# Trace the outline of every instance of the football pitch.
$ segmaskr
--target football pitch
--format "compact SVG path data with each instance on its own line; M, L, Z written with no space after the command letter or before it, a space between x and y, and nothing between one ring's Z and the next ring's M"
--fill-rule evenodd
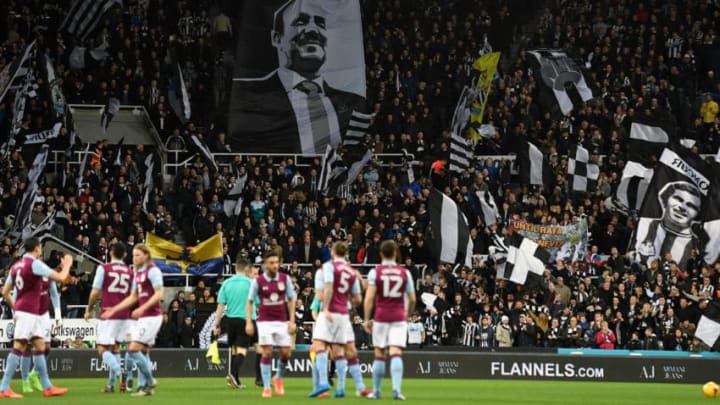
M718 399L707 399L702 396L701 385L582 382L569 382L477 380L414 379L404 381L403 390L408 402L428 404L542 404L563 405L580 404L584 405L601 404L713 404ZM128 404L133 402L170 405L183 404L223 404L227 403L256 404L276 403L297 404L311 404L319 402L333 402L351 404L369 403L368 399L355 398L354 391L348 391L354 396L343 399L310 399L306 397L310 389L310 379L286 378L286 397L260 398L261 389L251 386L243 390L232 390L226 387L224 379L210 378L166 378L158 380L158 387L153 397L133 397L121 393L103 394L99 392L105 381L101 379L57 379L53 382L58 386L70 388L70 392L66 396L46 399L39 393L28 394L21 402L63 404ZM381 402L392 402L390 380L383 382L384 393ZM21 392L19 381L14 381L12 387L17 392ZM348 389L353 390L352 380L348 379ZM244 383L253 383L249 378Z

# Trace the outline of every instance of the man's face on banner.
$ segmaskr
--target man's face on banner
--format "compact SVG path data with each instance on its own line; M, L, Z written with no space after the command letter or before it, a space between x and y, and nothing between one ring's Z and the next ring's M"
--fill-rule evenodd
M315 76L326 59L326 47L327 43L326 30L326 18L322 9L312 1L295 1L284 9L282 16L282 28L278 27L272 32L273 45L277 48L281 65L302 74Z
M666 222L668 222L678 228L683 229L689 228L692 222L698 215L701 203L699 196L683 189L677 189L669 196L665 209L664 218Z

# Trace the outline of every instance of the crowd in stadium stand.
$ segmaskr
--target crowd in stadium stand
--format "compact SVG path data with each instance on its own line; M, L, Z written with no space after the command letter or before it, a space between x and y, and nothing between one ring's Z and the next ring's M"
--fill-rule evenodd
M110 243L142 243L149 232L190 246L223 231L229 274L233 257L242 254L253 259L270 250L280 251L299 292L297 322L309 321L314 269L329 258L333 241L347 241L352 263L379 263L379 241L393 238L401 246L402 258L418 281L418 296L426 293L438 298L430 305L421 301L413 322L422 346L461 345L479 348L508 347L586 347L679 350L702 350L700 342L692 337L701 311L687 295L714 298L720 293L720 263L707 267L697 255L682 269L669 257L660 258L649 268L625 259L634 219L612 212L604 203L617 186L625 157L630 121L635 114L674 115L680 127L697 140L696 153L715 153L720 145L720 119L715 101L720 95L720 82L708 59L708 49L717 48L720 8L711 1L677 2L555 1L534 20L529 20L535 1L373 1L363 2L369 109L377 114L366 140L378 154L410 151L414 154L416 182L408 184L407 166L380 159L369 164L344 198L326 198L317 191L320 161L245 156L224 163L216 173L199 159L177 172L167 188L156 187L146 213L141 208L144 162L153 145L124 147L121 167L113 164L118 149L109 141L93 145L99 156L81 179L84 190L76 194L77 167L69 167L70 181L62 188L58 179L44 183L31 221L37 225L50 211L65 211L53 233L101 261L106 261ZM103 62L88 60L85 69L70 69L68 59L73 43L50 48L69 103L103 104L110 93L126 104L144 104L163 139L198 134L214 152L234 152L225 143L225 115L232 69L232 20L214 1L164 2L148 0L146 8L134 2L112 15L100 34L109 44L110 58ZM494 48L503 52L500 77L494 82L485 115L498 131L496 139L482 139L475 148L476 155L503 155L515 137L529 137L550 157L555 178L542 189L513 183L508 160L478 160L467 172L450 180L446 189L470 220L475 255L487 255L493 231L500 234L510 220L570 225L585 217L589 224L591 249L586 263L553 263L546 270L547 289L532 292L496 279L491 259L468 269L435 263L424 241L427 218L428 163L448 157L450 117L462 86L470 83L471 66L486 34ZM553 119L537 100L538 87L522 50L509 47L512 38L528 47L562 47L582 65L596 98L564 120ZM195 346L202 324L194 319L195 305L213 302L218 286L210 277L193 292L168 304L168 315L157 341L159 346ZM60 12L48 1L42 14L22 0L8 1L9 30L0 49L0 66L12 61L42 19L57 20ZM571 193L565 178L569 140L580 140L594 155L603 155L599 184L592 194ZM14 215L35 150L25 147L0 166L0 217ZM185 70L192 102L193 122L183 126L167 106L167 50L176 49ZM473 192L477 190L492 190L501 208L502 226L485 227ZM248 174L241 215L227 218L222 203L236 180L235 173ZM86 303L90 276L76 273L62 292L64 306ZM44 123L47 106L32 100L26 112L26 128L38 128ZM0 134L9 133L12 96L0 106ZM0 252L0 268L4 273L17 254L7 238ZM64 316L81 316L78 310L69 310ZM400 91L396 90L396 70L400 77Z

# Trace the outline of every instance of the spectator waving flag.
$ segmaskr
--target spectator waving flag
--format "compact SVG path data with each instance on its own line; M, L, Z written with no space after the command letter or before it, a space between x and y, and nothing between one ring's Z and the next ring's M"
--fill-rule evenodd
M628 161L632 161L637 162L647 167L652 167L664 149L675 135L675 125L667 120L663 121L650 117L639 115L632 120L628 145Z
M436 188L432 188L427 203L429 218L429 232L427 236L432 256L438 258L439 262L465 265L471 267L472 263L473 243L471 239L467 219L456 202Z
M720 303L714 300L708 302L705 310L699 321L694 335L712 349L717 345L720 338Z
M122 147L124 143L124 136L118 141L117 146L116 157L114 162L114 166L120 166L122 163L122 157L123 159L122 152Z
M0 72L0 102L2 102L8 90L9 90L16 78L25 76L28 72L26 63L31 57L35 49L36 41L32 41L25 49L22 55L16 59L11 63L7 64Z
M187 269L188 273L197 275L212 274L222 274L224 266L222 234L218 233L190 249L189 253L189 257L191 264Z
M479 190L481 191L476 191L476 195L479 201L482 213L482 217L486 226L492 225L496 223L499 216L499 211L497 205L491 192L487 190Z
M146 169L145 175L145 179L142 187L143 191L142 208L144 212L148 213L147 206L149 202L150 196L154 188L154 178L153 173L155 164L154 160L154 156L151 152L146 158L144 162Z
M561 49L538 49L527 52L535 58L536 63L535 72L541 88L541 94L540 101L554 109L558 108L563 115L567 115L582 103L592 99L593 95L578 65ZM554 102L550 101L554 98Z
M242 177L236 177L236 181L225 198L223 204L223 209L227 217L238 216L241 212L243 200L242 196L248 176L246 172Z
M114 97L109 97L107 100L101 116L101 127L104 133L106 133L110 123L113 119L114 115L118 113L120 108L120 100Z
M468 169L472 161L472 155L473 157L472 149L467 139L456 133L452 132L451 134L450 143L449 170L452 172L461 173Z
M509 280L517 284L534 288L542 284L542 280L546 264L551 261L551 255L543 248L535 242L514 232L505 238L505 243L508 249L507 258L503 268L503 274L497 274L502 279Z
M535 185L541 185L549 183L552 178L551 170L544 157L543 153L533 144L526 141L521 147L518 158L520 181L523 183Z
M76 0L64 20L59 29L72 35L81 41L85 41L88 37L95 29L109 9L116 4L122 6L122 0Z
M28 173L27 186L18 205L15 220L14 229L19 232L23 231L30 223L32 212L34 207L41 176L43 175L48 159L50 148L48 144L42 146L41 152L37 154L31 167Z
M594 190L600 173L599 166L595 163L591 162L589 150L580 145L576 145L569 150L570 156L568 163L568 180L571 185L572 190L586 192Z
M322 167L318 184L318 190L324 195L334 195L340 185L345 183L347 179L348 170L347 166L337 151L331 146L327 144L325 153L322 160L321 167Z
M196 134L191 134L190 136L191 144L196 153L201 157L206 166L212 170L217 173L218 171L218 167L216 162L209 148L203 139L202 139Z

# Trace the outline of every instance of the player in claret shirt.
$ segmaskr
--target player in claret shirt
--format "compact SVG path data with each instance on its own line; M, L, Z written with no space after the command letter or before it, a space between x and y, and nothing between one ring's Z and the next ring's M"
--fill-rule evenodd
M375 349L375 359L373 367L373 392L367 398L380 399L381 383L385 373L386 357L388 350L391 358L391 374L393 390L393 398L397 400L404 400L401 389L401 384L403 372L402 351L405 347L407 336L407 320L414 309L416 298L411 274L408 270L399 265L395 261L399 254L398 247L394 241L384 241L380 248L382 263L368 273L368 289L364 300L365 323L366 331L372 334L372 338ZM374 319L370 318L373 308L375 308Z
M162 273L158 267L153 264L150 249L144 244L136 244L133 249L133 263L135 270L135 278L132 283L131 294L120 303L104 311L100 319L105 320L113 319L115 315L137 303L138 307L131 312L131 317L136 320L130 332L130 343L128 349L128 358L138 367L138 389L132 396L152 396L157 383L152 374L152 364L149 357L149 350L155 342L155 338L162 324L162 310L160 304L163 293L163 280Z
M45 342L44 338L48 325L43 319L43 315L47 310L47 300L43 300L43 291L48 292L44 285L50 280L61 282L67 278L73 262L72 256L65 254L61 260L61 272L55 272L39 259L42 255L42 247L38 238L30 238L23 243L27 253L11 267L5 284L3 288L2 295L9 307L13 309L15 326L13 348L7 358L5 371L0 388L0 398L23 398L22 395L14 393L10 387L10 382L21 360L22 355L30 343L33 350L33 362L41 382L44 396L58 396L66 394L68 389L53 387L49 379L45 354ZM11 295L11 291L14 286L16 293L15 301Z
M251 285L246 312L246 319L252 319L253 303L259 298L257 320L258 344L262 348L261 373L264 388L262 398L272 398L271 382L271 366L273 347L277 345L279 349L280 359L277 365L276 375L272 380L276 395L284 397L284 387L282 376L290 356L292 343L291 334L295 334L295 306L296 294L292 282L286 273L279 273L279 255L271 252L264 257L264 273L258 276ZM249 321L246 325L246 332L249 337L255 333L253 323Z
M93 283L85 315L86 321L90 318L97 299L101 297L102 311L111 308L125 300L130 294L130 290L134 275L132 269L124 263L127 252L126 244L117 242L111 246L111 262L98 266ZM109 377L107 385L100 392L109 393L114 392L115 381L121 374L120 344L126 341L127 331L130 327L131 310L127 308L114 313L110 319L100 320L97 329L97 338L98 352L109 371Z

